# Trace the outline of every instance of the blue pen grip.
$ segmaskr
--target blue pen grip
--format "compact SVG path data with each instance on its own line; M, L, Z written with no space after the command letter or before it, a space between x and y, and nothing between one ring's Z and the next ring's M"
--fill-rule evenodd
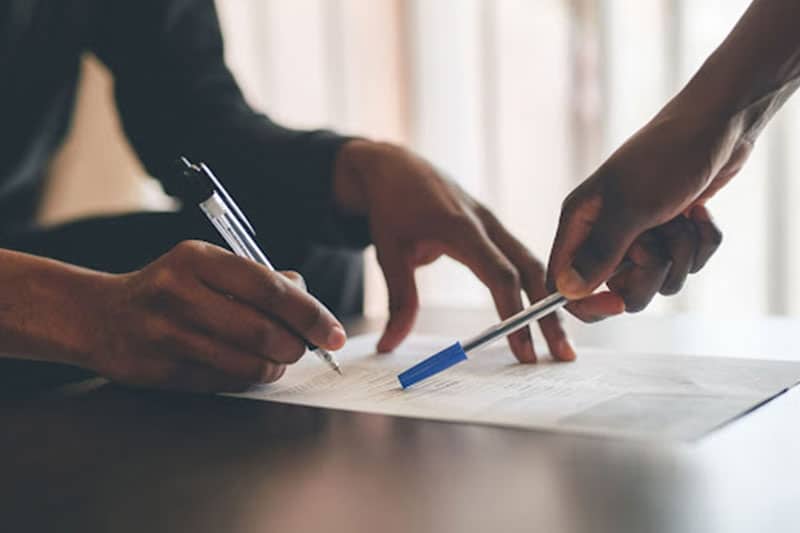
M419 382L443 371L467 359L467 356L460 343L456 342L455 344L448 347L405 371L398 375L398 379L403 389L405 389Z

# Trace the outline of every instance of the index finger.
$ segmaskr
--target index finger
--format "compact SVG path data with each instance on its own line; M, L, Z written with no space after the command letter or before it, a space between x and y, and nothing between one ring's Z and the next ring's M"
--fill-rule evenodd
M209 244L203 251L204 259L196 264L194 270L200 279L213 290L228 295L285 324L287 328L308 342L330 350L342 348L346 339L343 326L324 305L299 287L286 277L252 261L238 257L223 249Z
M543 266L519 240L511 234L493 214L487 210L482 217L490 237L517 268L520 272L522 287L532 303L548 296L548 292L545 286L545 274ZM540 328L553 358L564 361L570 361L575 359L575 353L562 326L558 311L539 320Z
M481 228L473 224L453 232L449 235L445 245L446 253L469 268L490 291L500 318L505 319L522 310L523 306L520 275L516 268ZM513 353L520 362L531 363L537 361L530 330L527 326L508 336L508 340Z

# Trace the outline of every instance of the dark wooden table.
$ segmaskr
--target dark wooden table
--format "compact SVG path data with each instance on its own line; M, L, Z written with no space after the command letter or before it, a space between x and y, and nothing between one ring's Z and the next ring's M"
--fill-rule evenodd
M142 392L106 386L84 395L38 394L7 398L0 403L0 531L117 532L226 532L295 531L355 532L398 531L429 532L701 532L800 531L800 395L787 393L751 415L695 443L659 445L350 413L221 397ZM593 327L572 325L573 334L580 344L604 345L621 349L800 359L800 349L795 349L798 323L789 320L713 321L685 317L671 318L628 317ZM467 333L493 319L489 313L424 312L420 331ZM373 330L380 324L353 324L353 331Z

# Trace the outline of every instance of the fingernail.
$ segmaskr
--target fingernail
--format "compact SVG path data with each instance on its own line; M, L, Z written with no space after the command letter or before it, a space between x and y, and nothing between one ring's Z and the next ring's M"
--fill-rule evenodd
M556 281L557 288L561 294L571 299L583 297L585 292L587 291L587 282L574 268L570 267L559 275Z
M560 355L560 359L564 361L572 361L576 359L576 354L569 341L566 338L559 341L557 347Z
M328 346L337 347L341 347L346 341L346 334L342 328L337 325L332 328L327 338L327 342Z

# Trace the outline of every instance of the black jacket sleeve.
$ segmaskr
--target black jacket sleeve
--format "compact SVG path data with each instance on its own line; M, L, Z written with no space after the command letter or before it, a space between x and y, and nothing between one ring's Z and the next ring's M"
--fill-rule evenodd
M280 126L248 107L223 57L223 43L213 0L94 0L90 15L90 47L115 75L117 100L126 133L150 173L161 180L168 193L173 161L180 155L206 162L218 175L245 212L262 225L269 224L307 242L358 247L366 245L369 239L366 221L360 217L348 217L336 212L331 188L334 163L338 150L347 139L327 131L299 131Z

